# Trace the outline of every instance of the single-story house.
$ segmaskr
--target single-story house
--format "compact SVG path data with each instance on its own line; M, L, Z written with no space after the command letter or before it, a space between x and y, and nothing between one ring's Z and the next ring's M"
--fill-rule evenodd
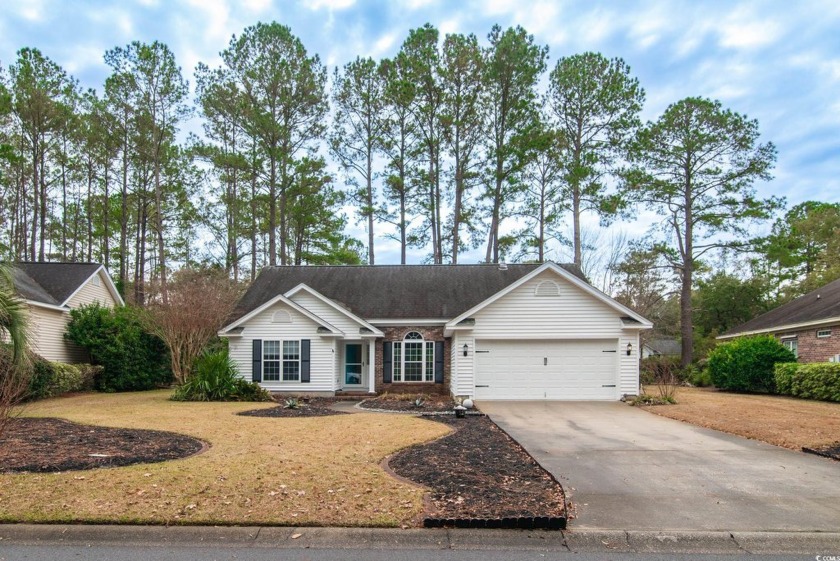
M590 285L576 267L549 263L505 265L306 266L271 267L262 271L239 302L230 320L218 333L229 340L230 353L242 376L273 392L332 395L338 392L437 392L483 400L616 400L639 391L639 331L653 327L650 322Z
M681 343L677 338L669 337L651 339L644 342L642 346L642 358L648 358L652 356L675 357L680 357L682 348Z
M721 335L717 339L726 340L741 336L761 334L772 334L797 355L800 362L840 362L840 278L813 291L759 316Z
M64 336L72 309L97 302L104 306L111 307L125 304L111 277L103 265L97 263L19 262L13 268L13 278L15 287L28 306L29 330L29 340L32 350L47 360L68 363L87 361L86 351L65 340Z

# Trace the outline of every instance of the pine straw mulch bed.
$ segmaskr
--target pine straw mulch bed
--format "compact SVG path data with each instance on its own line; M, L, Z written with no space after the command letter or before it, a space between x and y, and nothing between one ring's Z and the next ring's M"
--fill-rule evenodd
M66 471L125 466L141 463L153 463L188 457L204 450L205 444L200 440L184 435L163 431L104 427L79 424L56 418L16 418L9 423L0 439L0 473L20 473L27 472L50 473Z
M423 400L422 405L418 407L415 402L418 396L407 394L405 396L385 395L364 400L359 406L364 409L399 412L409 412L419 414L434 412L452 412L455 405L452 399L448 396L427 395L421 396Z
M331 408L335 400L327 398L309 398L299 400L297 408L286 408L282 401L278 407L245 411L237 414L243 416L292 418L297 417L313 417L339 415L348 414Z
M446 424L456 430L452 434L427 444L413 446L397 453L388 460L388 465L398 476L432 488L425 515L428 519L453 521L471 519L486 520L491 527L490 520L543 518L555 520L566 516L565 497L562 486L519 445L488 418L483 416L470 416L464 419L440 416L433 420Z

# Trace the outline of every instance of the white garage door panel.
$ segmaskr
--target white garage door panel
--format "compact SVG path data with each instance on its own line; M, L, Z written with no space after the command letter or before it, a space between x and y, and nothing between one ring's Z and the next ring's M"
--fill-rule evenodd
M475 396L477 400L507 399L512 400L542 399L559 400L614 400L618 398L617 340L574 341L546 340L542 341L476 341L476 359Z

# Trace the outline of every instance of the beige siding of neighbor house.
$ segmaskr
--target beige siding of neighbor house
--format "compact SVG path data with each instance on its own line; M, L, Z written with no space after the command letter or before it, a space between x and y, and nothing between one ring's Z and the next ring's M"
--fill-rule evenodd
M72 309L85 305L89 305L97 302L101 305L107 307L113 307L118 304L107 287L106 273L103 271L99 271L96 277L89 279L85 285L68 301L67 305ZM98 286L95 284L98 278Z
M319 325L307 316L281 302L264 310L242 324L244 328L241 337L230 337L229 342L230 356L239 367L239 374L246 380L252 380L252 340L293 340L310 339L310 383L270 381L260 384L265 388L272 391L297 392L301 393L316 392L332 392L336 390L335 380L336 354L334 350L334 341L330 338L322 338L317 332ZM276 311L286 311L291 319L291 323L274 323L273 318Z
M475 320L475 327L469 331L460 332L453 339L453 346L456 350L466 342L470 345L470 357L459 355L454 369L453 392L459 395L473 394L474 390L474 360L472 351L476 340L537 340L541 339L592 340L615 339L619 350L618 370L617 374L619 394L638 394L638 360L639 344L637 331L624 329L620 318L623 314L548 269L472 315ZM536 296L536 289L544 281L556 282L560 293L555 296ZM633 349L631 356L626 355L626 343L632 343Z
M70 319L69 313L56 310L52 310L35 306L29 306L29 339L31 347L38 355L50 361L70 363L87 361L87 355L84 350L64 340L64 334Z

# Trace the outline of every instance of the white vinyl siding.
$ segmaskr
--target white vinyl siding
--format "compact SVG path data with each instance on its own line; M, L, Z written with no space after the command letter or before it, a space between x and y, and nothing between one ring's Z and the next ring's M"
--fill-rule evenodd
M291 300L298 304L320 318L338 329L350 337L360 334L360 324L308 292L302 290L292 296Z
M307 392L331 392L336 390L336 355L334 351L334 340L330 338L323 338L316 332L319 326L316 322L294 309L279 303L264 310L244 323L242 336L229 338L230 355L235 362L241 376L249 382L252 378L252 366L253 340L258 339L265 341L298 341L302 339L310 339L310 383L299 382L264 381L260 384L265 388L272 391ZM289 312L292 323L273 323L274 312L284 310Z
M475 321L473 329L456 331L453 337L453 348L457 361L453 362L451 390L454 395L475 395L475 372L478 367L474 355L476 342L492 340L501 341L565 341L607 340L617 344L617 398L624 394L637 394L639 389L638 366L638 331L624 328L620 319L623 314L551 271L545 271L472 315ZM537 296L537 290L544 281L556 281L559 294L549 297ZM462 348L465 341L469 346L468 357L462 357ZM631 356L625 355L627 342L634 344ZM548 285L542 285L541 292L545 292Z
M102 276L106 274L104 271L99 271L96 277L92 277L67 303L68 307L75 308L85 305L89 305L96 302L105 307L113 307L118 304L108 289L106 279ZM99 280L98 286L93 282L97 277Z
M450 371L451 377L450 390L453 395L458 396L473 396L474 392L474 383L473 374L474 370L475 342L471 335L457 332L452 336L451 351L451 358ZM464 344L468 344L467 356L465 357L463 353L463 348Z
M70 319L69 313L29 305L28 311L29 329L29 338L31 347L37 354L50 361L70 363L84 362L88 360L86 352L82 349L64 339L64 334Z

